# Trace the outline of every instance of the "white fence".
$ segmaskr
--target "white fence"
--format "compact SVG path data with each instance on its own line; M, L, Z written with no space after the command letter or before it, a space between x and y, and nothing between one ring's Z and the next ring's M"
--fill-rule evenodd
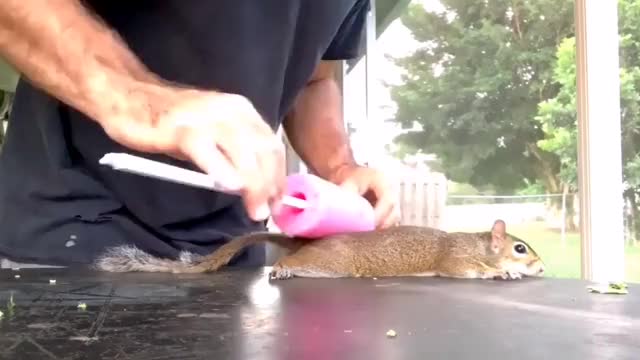
M442 173L428 173L419 175L402 178L399 184L398 192L401 215L401 224L406 225L412 225L427 226L437 228L441 228L444 220L444 213L447 201L447 179Z

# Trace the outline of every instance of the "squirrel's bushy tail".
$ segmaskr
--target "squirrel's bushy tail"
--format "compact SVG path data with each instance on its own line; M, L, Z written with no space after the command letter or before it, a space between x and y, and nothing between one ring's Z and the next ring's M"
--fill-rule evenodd
M156 257L132 245L124 245L110 248L95 260L94 267L99 270L110 272L185 272L184 270L195 266L195 259L196 255L188 252L182 252L177 260Z
M261 232L246 235L235 238L220 247L210 255L201 256L186 252L182 252L177 260L156 257L145 252L132 245L127 245L110 248L95 261L94 266L98 270L110 272L157 272L180 273L200 273L214 271L227 264L239 252L247 246L263 242L268 242L293 251L301 244L301 240L278 233Z

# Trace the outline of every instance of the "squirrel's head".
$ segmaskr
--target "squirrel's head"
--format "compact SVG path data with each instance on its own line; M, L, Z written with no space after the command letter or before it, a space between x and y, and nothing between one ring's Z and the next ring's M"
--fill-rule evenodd
M526 276L539 276L543 274L544 270L544 263L531 246L524 241L506 232L506 223L502 220L496 220L491 230L490 252L500 257L499 263L501 268L516 272Z

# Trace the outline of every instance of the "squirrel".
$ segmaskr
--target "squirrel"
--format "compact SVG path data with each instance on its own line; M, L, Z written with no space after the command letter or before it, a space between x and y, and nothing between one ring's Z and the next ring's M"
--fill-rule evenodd
M504 220L496 220L489 232L448 232L428 227L400 225L384 229L333 235L317 239L293 237L278 233L266 232L252 233L234 238L209 255L196 258L190 253L183 253L178 260L165 259L154 257L134 247L128 246L112 248L96 260L95 267L100 270L111 272L139 271L144 272L194 273L214 272L226 265L246 246L264 242L272 243L284 248L289 253L275 262L269 275L271 279L281 280L295 277L318 278L362 277L433 276L457 278L496 279L520 279L524 276L541 276L544 271L544 263L532 247L522 240L506 232L506 226Z

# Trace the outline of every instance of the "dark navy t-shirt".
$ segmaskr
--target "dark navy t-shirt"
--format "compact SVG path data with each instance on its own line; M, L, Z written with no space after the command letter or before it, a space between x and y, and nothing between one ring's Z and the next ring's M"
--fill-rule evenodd
M132 244L157 256L176 257L182 249L202 254L209 253L231 236L263 229L265 224L250 221L239 197L222 194L114 171L99 165L98 160L108 152L126 152L185 167L195 168L191 165L162 156L136 153L112 141L96 123L21 80L18 87L5 143L0 154L0 255L16 261L66 265L89 263L108 247L124 244ZM249 98L273 129L277 128L321 60L338 60L354 58L361 52L369 3L363 0L218 0L214 1L144 0L121 2L106 0L85 1L108 24L117 30L130 47L151 70L170 81L244 95ZM237 264L260 265L264 259L264 247L255 247L237 259Z

